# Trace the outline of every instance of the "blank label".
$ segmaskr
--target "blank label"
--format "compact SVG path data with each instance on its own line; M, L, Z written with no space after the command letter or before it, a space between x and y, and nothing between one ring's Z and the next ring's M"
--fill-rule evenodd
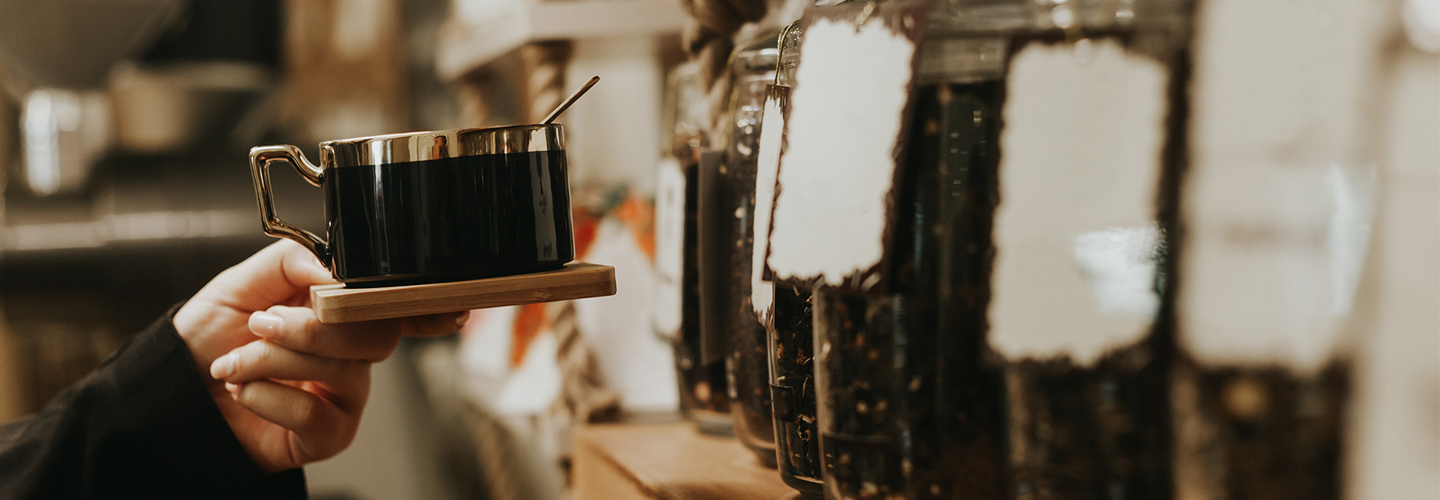
M915 43L886 26L877 16L858 30L852 20L816 19L806 30L802 45L803 63L797 68L796 85L792 91L789 131L778 177L779 193L775 203L768 265L779 280L819 280L835 287L881 263L887 199L890 195L896 164L894 155L911 77Z
M1001 202L996 211L994 231L996 258L991 310L993 347L1010 359L1068 357L1079 365L1091 364L1109 350L1133 344L1148 333L1159 301L1155 289L1156 260L1162 239L1154 222L1154 207L1165 128L1168 72L1153 59L1131 54L1115 41L1103 40L1066 45L1029 44L1014 57L1008 76L999 182Z

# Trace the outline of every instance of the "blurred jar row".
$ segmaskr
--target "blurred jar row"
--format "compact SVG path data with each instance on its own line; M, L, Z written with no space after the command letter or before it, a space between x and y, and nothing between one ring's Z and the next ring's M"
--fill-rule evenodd
M1198 11L1190 0L933 0L922 3L856 3L809 8L803 20L739 43L729 59L729 108L715 120L694 66L681 66L669 78L669 141L657 191L658 332L674 344L683 413L704 433L731 434L800 493L815 498L1340 498L1353 356L1342 329L1368 247L1374 172L1361 132L1334 122L1355 119L1363 85L1335 85L1335 78L1362 81L1376 70L1355 62L1386 37L1332 11L1325 16L1338 39L1312 45L1229 43L1225 40L1266 41L1271 21L1314 14L1310 7L1266 0L1259 11L1217 1ZM893 148L892 163L857 165L892 179L880 206L884 224L874 265L834 279L788 271L771 259L778 253L828 259L827 249L793 249L796 240L873 244L869 232L831 225L776 224L780 214L834 208L818 197L799 208L786 191L851 196L852 166L807 164L816 141L845 152L860 141ZM904 88L898 135L864 136L886 127L878 114L850 124L799 119L817 108L884 99ZM895 88L867 88L866 59L884 47L869 32L908 40L913 60ZM1297 78L1291 66L1256 63L1299 59L1310 63ZM1292 92L1310 101L1270 106Z

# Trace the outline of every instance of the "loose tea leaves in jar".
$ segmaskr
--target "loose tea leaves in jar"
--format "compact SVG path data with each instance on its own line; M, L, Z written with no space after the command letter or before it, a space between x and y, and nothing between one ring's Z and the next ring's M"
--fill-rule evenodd
M886 268L893 288L888 294L866 295L827 290L816 292L816 341L819 351L821 427L828 491L841 497L876 498L898 495L908 498L1003 498L1007 468L1004 450L1004 390L999 369L985 362L984 340L989 270L989 229L1001 85L991 80L972 83L927 83L916 90L898 206L905 207L892 222L896 259Z
M671 124L668 156L674 161L661 161L657 192L657 271L662 298L656 302L656 332L671 341L674 351L681 413L704 432L715 434L731 433L722 360L707 363L701 325L700 259L699 248L699 197L700 156L706 145L703 124L708 118L708 104L694 64L684 64L670 74L667 92L667 121Z
M776 462L775 437L772 419L766 331L755 313L752 298L757 162L767 88L774 82L778 48L776 42L779 32L769 31L735 50L731 58L732 90L730 107L725 122L729 125L720 196L721 235L730 238L719 243L728 245L718 258L726 260L722 276L723 296L718 297L724 310L721 331L728 332L729 348L726 365L736 438L764 464L773 467Z
M771 389L778 464L782 479L785 483L811 497L822 496L822 474L816 398L814 335L812 303L813 298L809 288L782 284L775 285L773 323L770 336Z
M704 405L703 409L691 412L692 419L702 432L720 435L733 435L733 420L730 414L729 385L725 362L730 349L728 273L730 246L728 235L728 218L723 209L723 151L702 150L699 154L696 179L697 221L697 257L699 314L700 318L698 348L696 355L696 378L691 389L696 402Z
M783 482L810 498L823 496L823 487L816 404L811 289L808 284L772 283L763 279L764 263L768 250L768 239L780 157L784 147L785 121L789 111L789 97L799 56L799 44L802 34L801 22L797 21L783 30L779 38L779 55L774 83L768 89L762 120L768 125L762 131L758 154L756 182L755 238L752 274L752 299L757 315L767 327L771 392L778 467Z
M1118 17L1108 10L1132 7L1082 6L1078 22L1062 32L1039 23L1013 34L1006 77L1006 96L998 185L1001 200L994 219L995 265L989 343L1005 366L1013 495L1047 498L1151 498L1171 496L1169 390L1172 362L1169 292L1169 239L1174 236L1176 196L1183 160L1185 50L1188 42L1187 19L1176 1L1136 1L1130 16Z
M825 495L837 498L1005 498L1003 387L998 369L983 364L984 314L988 296L988 237L1002 85L996 81L1002 73L1003 44L941 44L920 46L919 66L933 69L915 73L915 88L907 94L899 153L882 234L883 263L859 279L829 280L813 293L817 411ZM780 195L792 186L786 182L793 157L787 152L781 163ZM801 127L804 109L797 104L790 127ZM980 60L981 64L946 65L956 61ZM775 233L787 230L777 214Z

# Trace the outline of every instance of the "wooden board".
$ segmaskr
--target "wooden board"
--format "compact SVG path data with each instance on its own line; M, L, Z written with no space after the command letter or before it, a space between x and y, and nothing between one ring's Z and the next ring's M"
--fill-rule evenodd
M311 286L312 308L322 323L342 323L442 313L504 306L608 296L616 293L614 267L577 262L568 264L561 270L458 282L373 288L350 289L338 284Z
M664 500L801 500L801 495L783 483L777 470L761 466L755 456L734 439L702 435L688 421L656 424L609 424L584 426L577 431L574 446L574 498Z

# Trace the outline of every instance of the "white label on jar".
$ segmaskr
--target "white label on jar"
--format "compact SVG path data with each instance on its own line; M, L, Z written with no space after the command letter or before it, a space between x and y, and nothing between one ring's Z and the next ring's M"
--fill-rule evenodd
M752 262L752 304L757 315L763 319L770 315L773 303L773 286L762 278L770 231L771 213L774 204L775 184L777 178L785 123L783 111L774 97L767 97L764 106L757 156L756 201L754 216L754 240Z
M655 205L655 245L656 297L653 316L656 331L667 336L678 333L682 325L684 258L686 187L686 178L681 166L674 159L666 158L659 164Z
M1284 0L1217 0L1203 4L1198 19L1192 141L1194 161L1182 195L1186 205L1187 229L1177 306L1181 346L1203 364L1279 364L1303 371L1319 368L1337 354L1366 251L1372 210L1373 169L1356 167L1366 126L1361 114L1365 83L1379 58L1378 12L1386 9L1364 0L1290 1Z
M1111 350L1133 344L1148 334L1159 302L1155 289L1156 263L1162 239L1154 223L1154 203L1161 165L1167 104L1168 71L1155 60L1130 53L1112 40L1064 45L1029 44L1014 57L1008 77L999 171L1000 204L996 210L994 232L996 249L990 336L993 347L1010 359L1067 357L1079 366L1089 365Z
M787 146L782 157L773 216L768 265L778 279L801 280L820 278L823 284L842 285L846 277L858 275L877 265L882 259L887 199L890 195L896 163L894 155L908 93L915 43L884 25L878 17L857 29L852 21L817 19L808 27L801 45L805 62L797 67L796 84L792 90Z

